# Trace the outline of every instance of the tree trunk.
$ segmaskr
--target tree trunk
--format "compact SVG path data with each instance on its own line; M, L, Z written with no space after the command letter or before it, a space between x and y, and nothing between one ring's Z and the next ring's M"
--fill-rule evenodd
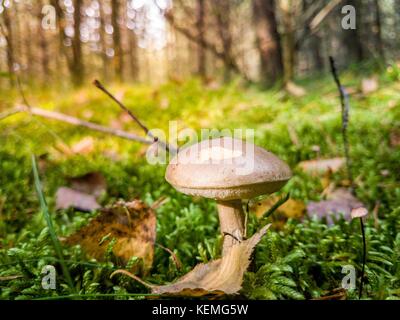
M38 28L37 30L39 38L39 43L41 59L41 63L43 75L45 79L48 79L50 73L49 70L49 56L47 43L44 30L43 31L42 24L42 15L41 10L43 6L43 1L39 1L39 9L37 14L38 22Z
M361 1L357 0L348 0L346 4L351 5L356 9L356 29L343 30L344 42L351 56L357 61L362 61L365 57L365 51L361 41L360 29L362 28L361 23Z
M73 82L75 86L80 86L83 82L84 71L84 67L82 59L82 48L80 38L81 11L83 0L74 0L74 36L72 40L72 50L73 54L72 63L72 72Z
M311 57L313 63L312 64L313 68L317 70L319 72L323 70L324 68L324 61L321 53L323 40L323 37L316 32L315 34L311 35L309 46ZM306 13L309 8L315 3L313 0L305 0L303 3L303 13Z
M62 60L61 57L64 56L66 60L67 67L67 71L70 73L71 77L73 73L72 69L73 64L71 56L69 50L66 50L64 43L65 40L66 42L67 37L65 31L66 23L63 10L60 5L58 1L59 0L51 0L51 5L55 8L56 14L56 19L58 31L58 38L59 36L58 43L59 43L58 48L57 62L60 67L59 63L63 61ZM63 68L60 68L56 71L60 72Z
M197 71L201 78L204 79L206 78L206 53L205 49L200 43L204 43L205 33L205 1L203 0L197 0L197 21L196 23L199 41L199 43L197 43Z
M284 74L283 81L285 86L288 83L293 80L294 75L295 61L296 57L295 42L295 30L294 25L292 8L292 4L290 0L286 0L281 2L282 20L284 28L284 32L282 41L283 51L283 62Z
M119 0L112 0L112 7L111 22L113 29L113 35L114 57L114 68L117 79L121 81L123 77L123 56L121 38L120 27L119 29L120 4Z
M381 23L381 13L379 5L378 0L374 0L375 14L375 22L374 29L376 37L375 36L376 42L376 49L380 57L380 58L384 59L384 48L382 39L382 35L381 28L382 30Z
M11 18L9 15L9 9L5 9L3 12L3 16L5 28L5 36L7 44L7 64L9 76L10 84L10 86L13 86L15 82L14 69L14 63L15 59L14 55L13 36L13 31L11 23Z
M218 2L214 2L217 24L217 29L219 37L222 43L225 68L224 77L225 81L229 81L231 76L231 70L230 66L233 60L232 51L232 37L230 27L230 0L219 0Z
M100 8L100 29L99 33L100 37L101 53L103 73L103 78L108 80L109 78L109 69L108 64L109 60L107 54L107 43L106 38L107 36L105 31L106 21L106 14L104 10L104 1L103 3L99 2Z
M131 73L133 81L138 81L139 79L139 71L138 50L137 37L134 31L130 29L129 34L129 41L130 61Z
M272 84L281 77L283 72L282 53L280 40L280 36L278 32L275 14L275 0L253 0L253 18L255 26L255 30L257 39L257 43L261 64L260 68L261 78L264 83L268 85Z

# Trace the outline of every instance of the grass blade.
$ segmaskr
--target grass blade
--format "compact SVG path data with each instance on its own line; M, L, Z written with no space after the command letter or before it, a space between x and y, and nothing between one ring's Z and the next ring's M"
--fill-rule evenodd
M263 220L266 219L273 213L282 205L290 198L290 193L287 194L287 195L279 199L267 212L263 214Z
M32 155L32 165L34 178L35 188L38 195L41 209L43 215L47 224L48 229L53 243L54 248L59 259L60 264L65 278L70 288L74 291L74 288L71 276L68 269L63 256L62 251L61 245L56 234L49 212L47 204L42 190L41 183L38 172L36 160L34 155Z

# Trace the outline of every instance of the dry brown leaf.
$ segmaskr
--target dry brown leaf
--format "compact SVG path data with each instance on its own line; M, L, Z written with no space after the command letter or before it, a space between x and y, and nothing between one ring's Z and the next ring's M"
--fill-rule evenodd
M295 199L289 198L286 202L281 205L275 212L282 213L285 217L290 218L299 218L303 217L306 208L304 202ZM254 212L258 219L260 218L281 198L277 196L271 196L259 201L250 204L250 210Z
M103 175L98 172L92 172L79 176L66 178L70 185L70 187L61 187L57 190L56 197L56 209L66 209L71 207L83 211L92 211L100 208L100 206L97 202L97 198L106 192L106 181Z
M214 293L219 294L222 292L226 294L236 294L241 288L244 274L250 263L250 257L255 247L267 231L270 225L267 225L247 240L243 241L239 244L234 246L220 259L204 264L199 264L190 272L181 278L176 282L171 284L160 286L154 286L151 293L166 295L191 295L192 291L197 296L199 293L210 294Z
M67 178L71 188L77 191L93 195L93 196L97 197L103 194L106 190L107 186L106 181L103 175L99 172L90 172L83 175L74 177Z
M298 85L293 82L290 81L286 83L285 88L286 92L290 95L296 97L302 97L306 94L306 90L302 87Z
M71 147L72 152L76 154L87 154L91 153L94 149L94 139L91 137L85 137L73 145Z
M373 76L371 77L362 79L361 84L361 91L363 95L368 95L366 94L372 93L378 90L379 85L377 76Z
M97 202L95 196L93 195L78 191L71 188L65 187L60 187L56 193L56 208L57 210L61 209L65 209L72 208L82 211L90 211L98 209L101 207Z
M118 270L110 276L120 273L127 275L140 282L151 289L151 292L156 295L177 296L188 296L192 297L205 296L219 296L225 294L237 294L241 287L244 274L250 263L250 257L255 247L271 225L267 225L257 232L251 238L231 247L223 257L217 260L212 261L206 264L200 263L191 271L173 283L165 285L159 286L149 284L124 270Z
M301 219L304 215L306 211L306 207L303 201L298 200L290 198L285 202L279 206L271 217L272 224L275 229L281 229L289 218L297 219ZM262 218L265 213L281 198L281 197L273 195L259 201L250 201L249 206L250 211L254 213L258 219Z
M394 131L390 132L390 144L392 147L396 147L400 146L400 130L392 130Z
M351 211L356 208L363 207L363 203L354 196L353 196L349 190L342 188L340 188L328 195L327 200L316 202L310 201L307 206L308 216L315 216L321 219L326 217L328 225L333 225L333 218L334 216L337 220L342 214L345 220L351 221Z
M117 262L127 263L129 259L135 256L143 259L143 267L141 271L145 273L151 268L153 260L154 250L154 244L156 236L156 216L154 210L146 205L140 200L134 200L130 202L119 201L109 208L103 209L100 215L90 221L88 225L66 239L66 243L71 245L80 244L81 246L88 255L100 261L104 259L104 255L110 242L115 238L115 243L113 247L113 255L121 261Z
M345 159L341 157L337 157L335 158L325 159L315 160L311 160L301 161L298 165L299 167L307 173L312 174L323 174L329 171L334 172L338 171L345 163Z

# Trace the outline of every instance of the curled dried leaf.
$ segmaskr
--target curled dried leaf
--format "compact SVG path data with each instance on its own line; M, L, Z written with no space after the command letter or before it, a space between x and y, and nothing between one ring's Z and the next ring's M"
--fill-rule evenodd
M144 274L151 268L154 254L154 244L156 236L156 216L154 210L146 205L140 200L134 200L130 202L119 201L115 204L107 209L103 209L100 215L90 221L88 225L66 239L66 243L72 245L79 244L89 256L101 261L104 257L109 244L113 241L112 251L114 255L118 259L120 263L125 264L133 257L137 257L143 259L143 265L140 269Z
M237 294L241 288L244 274L250 263L250 257L255 247L267 231L270 225L266 225L261 230L254 234L251 238L231 247L222 258L210 262L206 264L200 263L191 271L173 283L159 286L148 283L124 270L119 270L113 273L112 276L116 274L121 273L129 276L150 288L152 293L156 295L175 296L188 296L192 297L207 296L220 296L226 294Z

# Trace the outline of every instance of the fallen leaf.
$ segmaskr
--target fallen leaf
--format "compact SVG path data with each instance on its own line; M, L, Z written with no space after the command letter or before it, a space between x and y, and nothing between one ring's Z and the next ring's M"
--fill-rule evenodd
M44 153L40 155L39 155L38 159L38 163L39 171L41 172L45 172L47 170L49 162L49 155L48 153Z
M72 152L76 154L88 154L94 151L94 139L91 137L85 137L73 145L71 147Z
M70 177L66 179L70 183L70 187L75 190L81 192L93 195L93 196L98 197L105 193L107 186L106 181L103 175L99 172L90 172L83 175L75 177Z
M226 294L237 294L241 287L244 274L250 263L250 257L255 247L271 225L267 225L248 239L230 248L222 258L210 262L206 264L200 263L191 271L173 283L165 285L159 286L146 283L144 281L124 270L118 270L110 276L120 273L127 275L139 281L143 284L150 288L152 293L156 295L177 296L188 296L192 297L207 296L220 296Z
M66 209L71 207L83 211L92 211L100 208L100 206L97 202L97 198L106 192L107 185L104 176L99 172L90 172L83 175L75 177L68 177L67 180L71 187L66 187L64 186L59 188L56 193L56 209Z
M90 211L98 209L101 207L97 202L95 196L93 195L78 191L71 188L65 187L60 187L56 193L56 210L62 209L66 209L73 207L72 208L82 211Z
M400 146L400 130L394 130L390 132L390 146L392 147L396 147Z
M111 241L116 241L111 250L115 256L121 263L125 264L133 257L143 258L143 266L139 267L144 274L151 268L154 254L154 246L156 235L156 216L154 210L146 205L140 200L134 200L130 202L119 201L109 208L103 209L100 215L90 221L88 225L84 227L66 239L66 243L72 245L79 244L89 256L99 261L103 261L107 248Z
M290 81L286 83L285 88L286 92L290 94L289 95L296 97L303 97L306 93L305 89L303 87L299 86L294 83Z
M304 214L306 208L304 202L295 199L289 198L288 200L276 209L275 213L282 213L285 217L290 218L301 218ZM271 196L259 201L250 204L250 210L254 212L257 218L261 218L280 198L277 196Z
M340 188L332 192L329 196L328 194L327 200L316 202L312 201L308 203L307 208L308 216L311 217L315 216L320 219L326 218L328 226L333 224L333 218L338 219L342 214L345 220L350 221L351 219L351 211L356 208L363 207L363 203L351 194L351 192L346 189Z
M312 174L323 174L329 171L333 172L337 172L345 163L345 159L341 157L338 157L334 158L327 159L313 160L308 160L299 162L298 165L301 169L307 173Z
M361 90L362 94L366 95L375 91L378 90L379 85L378 84L378 78L375 76L371 76L373 77L362 79L361 84Z

